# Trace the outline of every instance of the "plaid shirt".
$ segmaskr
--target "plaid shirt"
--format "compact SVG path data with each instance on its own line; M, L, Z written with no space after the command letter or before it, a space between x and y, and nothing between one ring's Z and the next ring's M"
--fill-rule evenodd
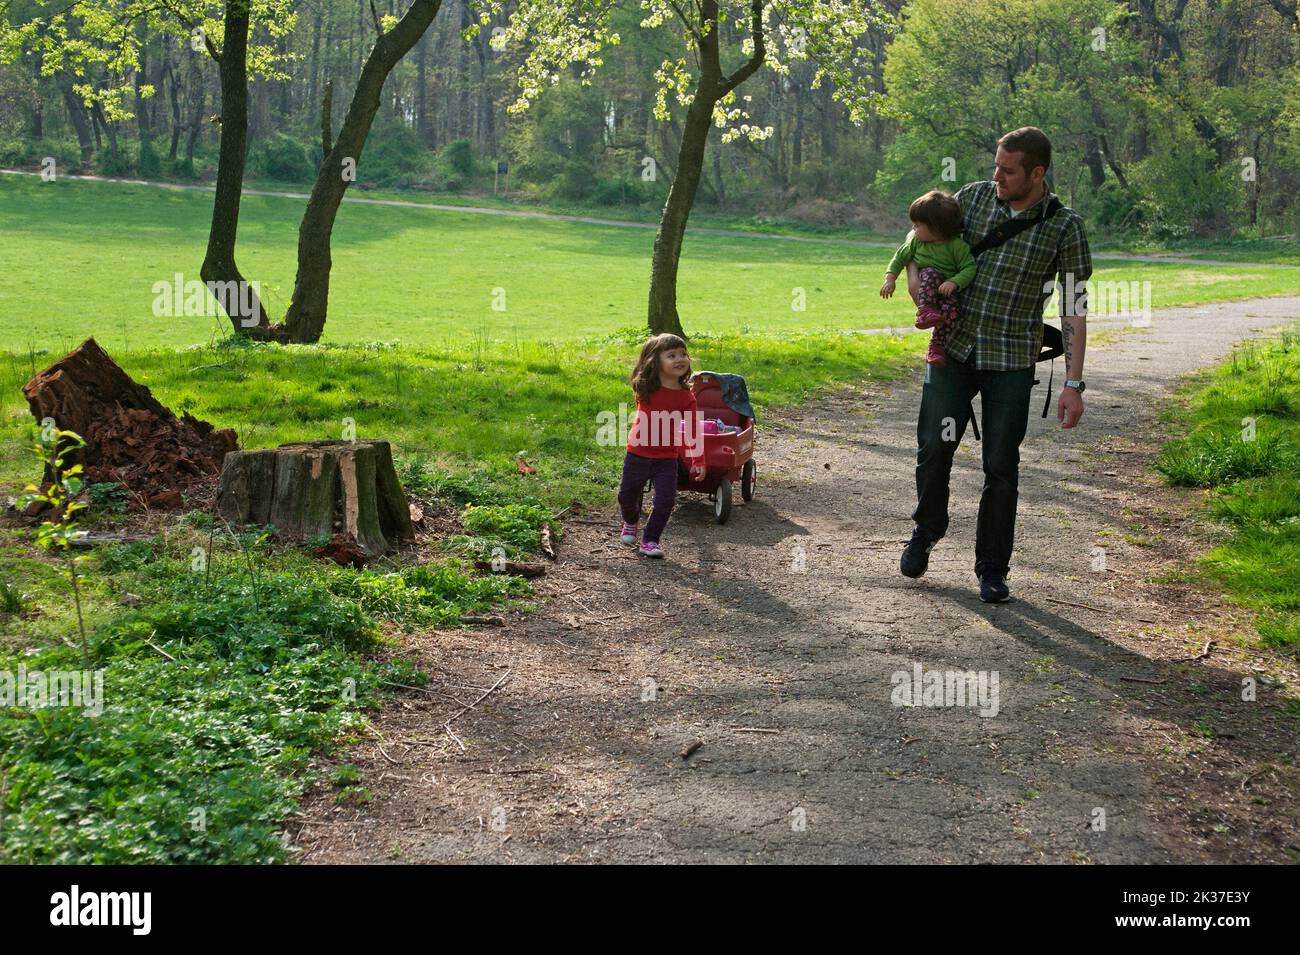
M1051 218L1018 234L1001 245L978 256L976 279L959 293L960 313L945 350L962 362L972 357L976 368L986 370L1017 370L1033 366L1041 349L1043 312L1055 281L1061 282L1064 294L1073 290L1073 315L1086 313L1086 282L1092 271L1090 252L1080 215L1064 206ZM1009 205L997 198L994 181L968 183L955 196L963 211L965 238L972 247L1012 215ZM1019 215L1040 218L1052 194L1046 191L1040 201Z

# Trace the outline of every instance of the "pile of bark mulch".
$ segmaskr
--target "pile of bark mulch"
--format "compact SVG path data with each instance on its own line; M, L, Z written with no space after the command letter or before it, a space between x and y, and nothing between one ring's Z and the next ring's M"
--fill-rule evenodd
M39 423L51 418L58 429L75 432L87 442L86 449L66 455L65 464L82 463L86 484L116 482L126 487L131 508L172 510L184 506L184 498L219 474L225 454L239 446L233 429L220 429L184 413L180 418L154 398L149 389L135 382L91 337L73 351L32 378L23 388L31 411Z

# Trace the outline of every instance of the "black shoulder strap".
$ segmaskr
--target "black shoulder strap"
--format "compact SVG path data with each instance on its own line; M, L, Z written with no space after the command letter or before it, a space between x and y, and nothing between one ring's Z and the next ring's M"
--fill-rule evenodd
M988 233L971 249L972 255L977 257L983 253L999 246L1018 234L1047 220L1064 206L1056 196L1052 196L1042 214L1036 218L1014 217L1001 224Z

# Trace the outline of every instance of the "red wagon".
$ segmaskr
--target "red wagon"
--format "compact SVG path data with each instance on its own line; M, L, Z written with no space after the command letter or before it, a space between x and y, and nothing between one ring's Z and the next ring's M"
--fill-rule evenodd
M716 376L705 371L693 376L691 387L695 395L701 419L707 424L702 436L706 471L700 481L692 481L684 465L679 470L679 489L707 494L714 505L716 523L724 524L730 516L734 483L739 481L742 499L747 502L753 499L756 482L756 467L753 459L754 439L754 418L735 411L724 399L722 384ZM711 428L707 422L716 422Z

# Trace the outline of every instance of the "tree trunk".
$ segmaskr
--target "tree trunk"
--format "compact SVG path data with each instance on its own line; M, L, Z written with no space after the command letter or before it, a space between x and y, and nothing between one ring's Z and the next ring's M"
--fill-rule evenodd
M202 133L204 120L204 109L206 98L206 85L196 54L192 61L190 76L191 115L186 143L185 167L189 175L194 175L193 160L198 140Z
M725 185L721 160L722 144L719 136L712 153L712 164L719 211L726 211L727 202Z
M318 83L320 78L319 65L319 58L322 30L323 4L317 8L314 22L308 72L307 103L314 105L318 100Z
M325 89L321 109L321 132L322 162L332 149L332 114L333 92L333 80L328 80L325 85Z
M717 102L751 76L765 60L765 44L762 23L763 0L751 0L751 31L754 47L751 57L730 76L724 76L720 64L717 0L701 0L699 24L701 39L699 50L700 73L684 125L676 168L662 214L654 246L648 308L648 327L655 334L667 332L685 337L676 305L676 282L683 236L701 178L713 109Z
M119 153L116 129L115 125L107 120L101 104L96 100L93 106L93 114L106 134L109 141L109 145L110 153L115 161L118 157Z
M799 71L792 70L791 74L792 92L795 103L796 120L792 140L792 150L791 165L798 170L803 164L804 111L805 94Z
M389 443L382 440L324 441L288 444L272 449L236 452L226 455L217 492L216 507L219 515L237 525L273 525L285 539L299 540L339 534L354 541L368 557L377 556L414 537L407 499L396 474Z
M40 94L39 85L41 78L43 59L38 51L34 57L35 62L32 83L32 100L33 111L31 117L31 123L30 132L32 139L38 141L44 138L44 130L43 99Z
M59 82L60 90L79 144L82 166L88 169L93 159L94 147L90 131L87 112L82 102L72 89L70 80L61 76Z
M142 94L141 87L148 83L148 45L141 41L139 56L139 67L133 75L134 107L138 136L142 144L152 139L152 127L150 114L149 103Z
M428 146L432 141L428 110L427 65L429 39L427 35L422 36L417 46L417 70L415 100L416 131L419 141Z
M246 158L248 129L247 66L250 0L225 0L224 38L218 61L221 90L221 129L213 211L206 254L201 269L201 278L211 288L225 290L222 294L213 293L230 319L236 333L259 337L269 325L259 297L242 276L235 261L235 249Z
M1094 192L1100 188L1105 181L1104 164L1097 136L1089 135L1085 137L1085 162L1089 170L1091 186Z
M177 157L180 139L183 129L182 92L178 75L168 53L168 47L165 43L163 47L164 57L164 71L169 85L171 109L171 137L168 155L168 161L174 163Z
M359 164L368 133L379 107L384 84L392 69L421 37L440 9L441 0L416 0L393 29L379 37L364 65L345 118L330 152L322 162L299 231L298 264L293 295L284 323L283 337L293 342L306 343L319 341L326 321L331 264L330 240L337 212L350 182L344 175L345 160Z
M87 114L90 120L92 132L94 137L95 147L96 151L102 150L103 144L98 113L96 109L87 107Z
M708 99L698 87L685 121L676 170L662 214L654 245L649 296L648 326L653 334L670 333L685 337L676 304L676 284L681 248L687 223L702 173L705 148L715 99Z

